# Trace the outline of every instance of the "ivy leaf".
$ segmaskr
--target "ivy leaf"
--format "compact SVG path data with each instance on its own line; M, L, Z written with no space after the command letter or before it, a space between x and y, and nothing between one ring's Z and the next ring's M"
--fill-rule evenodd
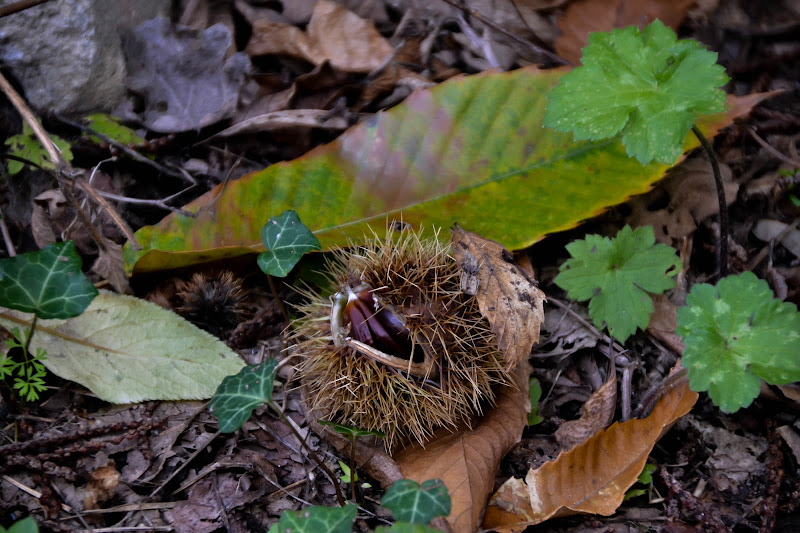
M229 433L238 430L257 407L264 403L271 402L274 379L274 374L277 363L276 359L269 359L257 365L246 366L236 375L228 376L223 379L210 403L211 412L218 419L220 432Z
M272 525L268 533L317 533L321 532L334 533L351 533L353 524L357 513L357 506L349 504L343 507L312 506L297 512L288 510L283 513L278 523Z
M43 168L53 170L55 169L55 165L50 159L46 150L28 124L24 122L23 127L23 132L6 139L5 144L9 147L8 152L12 155L23 158L36 164ZM63 139L55 135L50 134L50 138L67 162L71 162L73 157L70 149L70 145ZM8 161L8 172L12 175L19 173L25 165L22 161Z
M80 315L98 294L97 290L81 271L82 261L72 241L51 244L43 249L0 260L0 306L28 313L34 313L41 319L66 319Z
M795 305L775 299L767 283L748 271L735 276L730 276L720 280L716 287L706 284L696 284L687 297L687 306L678 309L676 332L683 337L686 346L683 356L683 365L687 368L690 386L695 391L708 391L712 401L724 411L731 412L750 405L759 394L761 379L775 385L800 381L800 316Z
M306 226L302 224L297 213L292 210L286 210L278 217L271 217L262 229L262 240L267 251L259 254L257 261L260 268L267 274L280 277L285 277L305 253L315 250L320 250L321 246L319 241Z
M440 533L441 530L422 524L413 524L406 522L395 522L391 527L379 526L375 529L375 533Z
M37 523L33 517L27 517L27 518L20 520L15 523L8 529L0 526L0 533L38 533L39 529Z
M673 278L681 268L681 262L677 257L674 249L664 244L654 245L655 239L652 227L646 226L633 230L626 225L614 239L590 234L585 239L574 241L566 246L572 257L563 264L555 281L559 286L568 291L568 297L579 301L590 300L589 313L596 326L602 329L604 322L613 337L624 343L638 328L645 329L654 309L649 293L658 294L673 288L675 284Z
M416 524L427 524L438 516L446 516L450 514L451 506L451 500L443 481L437 479L424 481L421 486L417 482L407 479L401 479L392 484L386 492L381 501L381 505L391 510L396 520L404 522L410 522Z
M684 137L699 115L723 111L725 104L725 93L719 88L729 80L723 67L716 64L717 54L706 50L695 39L678 40L674 32L656 19L641 32L636 26L589 34L588 44L583 50L582 65L564 76L560 84L551 91L544 125L559 131L573 131L576 140L597 140L614 136L622 131L622 141L629 155L645 165L653 160L670 165L681 155Z

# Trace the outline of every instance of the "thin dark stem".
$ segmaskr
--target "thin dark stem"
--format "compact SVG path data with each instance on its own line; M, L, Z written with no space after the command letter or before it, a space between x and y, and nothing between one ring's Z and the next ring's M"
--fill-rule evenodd
M356 469L355 458L355 442L356 438L354 433L351 437L350 462L350 472L351 492L353 503L356 503L356 488L355 486L356 479L355 467Z
M635 415L636 418L642 418L648 415L654 407L656 402L672 389L688 380L688 372L686 368L682 367L680 369L667 377L660 384L645 395L640 404Z
M297 437L302 447L305 448L311 458L327 476L333 484L339 505L345 507L346 503L340 487L333 473L319 458L307 443L281 409L273 402L270 401L266 403L273 409L290 429L293 434ZM352 480L352 469L351 471L351 482Z
M23 355L28 362L28 352L33 334L38 320L38 315L34 314L30 329L26 338L25 343L23 349Z
M729 228L727 202L725 196L725 192L718 163L712 147L708 141L697 126L693 125L692 130L704 149L711 165L717 191L719 206L719 213L720 227L719 236L720 240L717 253L717 260L720 279L728 275L728 242Z
M288 312L283 302L279 296L277 290L274 280L272 275L267 274L268 280L272 294L287 324L291 324L291 320Z

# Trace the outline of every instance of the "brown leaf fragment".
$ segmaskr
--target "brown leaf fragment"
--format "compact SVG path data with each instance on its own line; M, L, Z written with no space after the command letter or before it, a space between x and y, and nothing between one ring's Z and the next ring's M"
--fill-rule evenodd
M580 419L563 422L555 433L555 438L565 451L585 441L611 424L615 413L617 393L616 370L612 367L609 379L599 388L595 391L582 407Z
M699 396L690 390L686 382L667 391L648 417L615 424L584 442L538 468L529 470L525 480L529 497L521 500L522 480L512 478L502 485L491 499L484 518L483 528L501 531L518 531L524 526L540 523L551 518L578 513L612 515L622 502L626 491L637 480L655 443L677 419L689 412Z
M122 255L122 246L110 240L103 237L102 239L105 249L100 249L99 255L93 264L91 270L109 282L118 293L132 295L133 293L124 270L124 263Z
M543 303L546 297L535 285L534 281L513 260L513 255L497 242L486 239L477 234L465 231L456 225L451 229L453 255L462 269L461 290L477 297L481 313L488 321L497 337L500 350L505 354L507 369L511 369L529 357L533 344L539 340L540 327L544 319Z
M117 471L114 460L109 460L107 464L92 471L88 482L86 488L84 499L84 510L98 509L99 505L113 497L120 480L120 473Z
M447 487L452 501L451 513L446 519L455 533L470 533L478 529L480 517L494 485L494 478L501 460L512 446L518 442L527 423L527 414L530 410L530 400L528 392L528 377L531 371L526 358L514 371L514 387L504 387L499 390L495 406L484 415L472 429L463 428L453 433L447 430L440 430L426 446L412 445L398 452L394 457L404 477L420 483L429 479L441 479Z
M348 72L369 72L381 66L394 50L389 43L377 30L371 21L363 19L334 2L327 0L320 0L315 6L306 33L296 27L266 19L257 20L253 25L253 34L245 52L252 56L272 54L284 54L302 58L317 66L328 60L335 68Z

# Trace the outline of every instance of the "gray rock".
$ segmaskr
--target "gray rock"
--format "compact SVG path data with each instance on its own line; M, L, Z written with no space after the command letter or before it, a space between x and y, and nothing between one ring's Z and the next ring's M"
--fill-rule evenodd
M0 20L0 60L7 65L23 86L28 101L37 109L67 113L83 113L91 111L106 111L112 109L125 95L126 74L119 33L119 27L132 27L144 20L167 15L170 8L170 0L126 0L118 1L96 0L58 0L33 7ZM0 0L0 5L11 4L14 0Z

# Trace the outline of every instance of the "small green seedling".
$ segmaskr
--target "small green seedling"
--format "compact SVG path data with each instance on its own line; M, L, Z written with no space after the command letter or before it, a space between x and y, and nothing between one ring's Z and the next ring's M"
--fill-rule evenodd
M39 530L36 522L33 517L28 517L14 523L11 527L7 529L1 526L0 527L0 533L38 533Z
M539 414L540 408L539 402L542 394L542 390L540 382L535 378L530 378L529 385L529 390L531 405L531 411L528 415L528 426L536 425L542 422L544 418Z
M716 64L717 54L704 49L701 44L691 39L677 40L677 34L658 20L641 30L633 26L608 32L591 33L581 59L582 65L564 76L559 85L550 92L544 125L557 130L573 132L577 140L599 140L620 134L629 156L634 157L644 165L654 160L671 165L681 153L684 139L698 115L725 111L726 95L720 88L729 81L723 67Z
M687 369L690 387L697 392L708 391L712 401L724 411L733 413L742 407L748 407L758 395L762 379L768 383L778 385L800 381L800 316L795 305L775 299L767 283L748 271L720 280L716 286L705 284L696 284L687 297L687 307L680 308L677 313L678 326L676 331L684 340L683 366Z
M44 390L44 361L46 353L40 350L30 359L28 351L38 319L66 319L81 315L99 292L81 272L82 261L72 241L51 244L43 249L0 260L0 306L28 313L33 313L34 317L30 330L24 335L17 330L12 332L15 338L6 342L8 351L4 354L0 372L3 379L14 375L14 386L27 401L38 400L38 393ZM10 348L22 348L22 361L16 362L9 355Z
M7 139L5 143L8 147L8 153L12 155L28 161L45 169L54 170L55 166L41 142L27 123L23 124L23 132ZM59 137L51 134L50 138L61 153L62 157L68 162L72 162L73 156L71 152L69 143ZM19 173L25 166L25 162L14 160L8 160L8 172L12 175Z
M343 482L350 483L349 479L351 470L353 471L353 478L355 482L359 479L355 470L355 442L357 438L362 437L374 436L380 438L385 438L385 433L375 430L367 430L344 424L322 420L317 422L321 425L331 427L337 432L350 439L350 463L346 471L343 465L342 468L348 478L347 482L342 478ZM353 500L355 501L356 498L354 482L351 486ZM367 488L371 485L364 483L361 488ZM340 465L344 464L340 460Z
M653 481L652 474L656 471L657 467L651 463L647 463L644 467L642 472L638 477L637 484L645 485L648 488L632 488L627 491L624 496L624 500L627 500L650 493L652 489L652 483Z
M322 249L319 241L307 227L303 224L295 211L287 210L277 217L271 217L262 229L262 240L266 250L258 256L258 264L262 271L271 276L284 277L289 273L306 252Z
M659 294L676 286L673 278L681 268L681 262L677 257L674 249L664 244L656 244L652 227L646 226L633 230L626 225L613 240L597 235L588 235L585 239L574 241L566 246L572 257L563 264L555 282L567 291L570 298L580 301L590 300L589 307L590 316L597 327L607 326L610 334L623 343L639 328L646 329L654 309L650 294Z
M343 462L344 461L339 460L338 463L344 475L340 476L341 481L346 484L357 483L359 479L357 472L351 470L350 466ZM373 486L369 483L365 482L360 484L361 487L365 489Z

